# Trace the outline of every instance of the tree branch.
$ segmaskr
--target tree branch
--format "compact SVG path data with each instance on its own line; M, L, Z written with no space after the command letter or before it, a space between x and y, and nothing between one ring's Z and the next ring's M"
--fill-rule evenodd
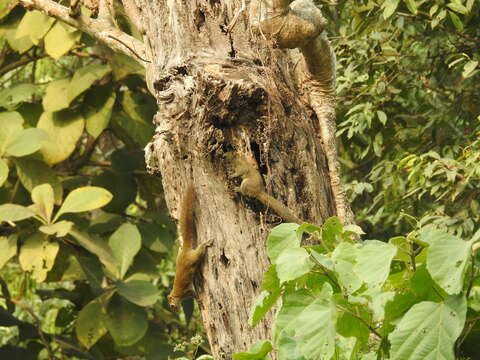
M86 33L100 41L114 50L122 53L137 60L141 65L145 66L149 62L146 58L146 53L144 44L140 41L112 26L109 22L102 19L93 19L81 14L75 18L71 16L68 8L57 3L51 0L19 0L19 3L27 9L36 9L45 13L49 16L56 18Z

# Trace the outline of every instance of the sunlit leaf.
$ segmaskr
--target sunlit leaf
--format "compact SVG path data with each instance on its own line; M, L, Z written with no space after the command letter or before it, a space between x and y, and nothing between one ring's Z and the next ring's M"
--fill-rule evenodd
M80 37L81 33L74 28L62 22L56 22L48 33L44 38L45 46L45 50L53 59L57 60L63 55L67 53L73 46Z
M0 236L0 271L6 263L17 253L17 242L18 236L17 234L13 234L8 237L4 236Z
M7 148L17 137L23 130L23 119L19 113L15 112L0 112L0 156L4 155Z
M79 95L92 86L94 82L100 79L106 74L111 71L107 65L97 64L92 64L81 68L76 71L73 77L67 90L67 96L70 101L74 99Z
M89 186L78 188L68 194L63 204L56 215L54 219L58 219L62 214L67 213L75 213L79 212L90 211L101 207L108 203L112 198L111 193L104 189L99 187Z
M397 248L393 245L375 240L369 240L364 243L364 246L359 249L354 271L361 280L373 286L378 287L382 286L386 280L390 271L391 262L397 251Z
M20 205L14 204L2 204L0 207L0 222L5 221L11 221L13 222L25 219L34 216L35 212L28 208Z
M309 253L303 248L288 248L281 252L276 261L276 270L281 284L288 281L293 280L309 272L313 268L314 264L310 258Z
M48 140L48 135L44 130L36 128L30 128L24 130L16 137L14 141L10 143L6 150L7 155L18 157L26 156L35 152L41 148L44 143Z
M9 168L5 160L1 158L0 159L0 187L2 187L4 183L7 179L8 178Z
M43 38L48 31L55 20L51 17L50 17L39 11L35 10L26 12L21 21L18 27L16 37L21 38L27 36L29 36L34 45L38 45L39 41Z
M63 220L50 225L43 225L39 227L39 230L44 233L50 235L54 235L58 237L62 237L65 236L69 233L73 226L73 222Z
M49 140L44 143L40 150L46 162L51 165L58 163L68 158L75 149L76 144L82 134L84 126L84 119L78 114L68 111L63 111L54 113L46 112L43 113L40 118L37 126L46 131L49 136Z
M34 207L37 213L41 216L48 222L50 222L53 210L54 204L54 196L53 189L50 184L46 183L37 186L33 189L31 194L33 203L34 203Z
M68 108L70 103L70 99L66 96L68 87L70 86L70 80L67 78L52 81L47 85L46 89L46 93L42 100L42 104L46 112L53 112Z
M272 344L268 341L264 340L258 342L253 345L248 352L242 352L234 354L232 357L235 360L263 360L268 353L273 350Z
M300 246L300 240L297 235L296 231L299 226L298 224L288 223L283 223L273 228L267 240L267 253L270 259L274 263L281 252L288 248L294 248Z
M467 306L465 298L462 294L458 296L450 296L443 302L438 303L430 302L422 302L413 306L405 315L397 326L395 330L388 336L391 343L390 358L394 360L424 359L426 360L433 359L454 360L454 345L456 340L461 333L465 322Z
M49 241L47 235L39 233L34 233L24 242L20 249L19 258L19 263L23 270L32 272L32 277L39 282L43 282L47 275L48 271L50 271L54 264L59 248L58 242L54 241Z

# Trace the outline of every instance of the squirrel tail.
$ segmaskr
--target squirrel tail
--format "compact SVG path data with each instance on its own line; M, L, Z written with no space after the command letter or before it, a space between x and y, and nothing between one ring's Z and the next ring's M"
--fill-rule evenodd
M180 209L179 228L180 233L183 242L182 247L192 249L193 247L193 240L195 236L194 219L194 210L195 192L194 188L191 183L187 188L183 197Z

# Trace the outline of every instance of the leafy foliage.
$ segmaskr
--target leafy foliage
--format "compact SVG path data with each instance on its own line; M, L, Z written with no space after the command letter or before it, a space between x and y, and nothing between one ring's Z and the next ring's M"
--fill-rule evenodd
M479 261L476 255L480 235L466 241L430 226L425 227L402 238L394 238L388 243L372 240L359 243L355 241L351 231L331 226L338 223L338 219L332 218L321 228L309 225L283 224L273 229L267 243L267 247L283 248L281 252L270 256L273 265L264 275L264 290L253 306L250 325L254 326L281 299L280 308L276 315L272 340L279 359L362 359L366 358L385 359L455 359L454 351L473 329L468 325L478 317L472 287L478 280ZM333 248L326 245L301 247L299 243L292 242L292 238L298 238L303 235L318 238L333 238ZM237 354L239 359L266 359L266 354L257 355L257 346L248 353ZM289 258L290 267L284 266L284 282L274 269L279 267L284 256ZM303 271L298 270L305 262L304 253L308 254L311 266ZM429 238L428 242L419 239ZM446 259L445 252L451 255ZM472 271L466 272L467 267Z

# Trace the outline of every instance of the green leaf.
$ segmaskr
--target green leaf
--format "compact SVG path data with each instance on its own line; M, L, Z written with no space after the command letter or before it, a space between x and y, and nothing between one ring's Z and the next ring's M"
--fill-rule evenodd
M0 19L2 19L9 14L12 9L17 5L18 1L19 0L2 0L0 3Z
M117 275L119 279L123 279L135 256L141 248L141 236L136 226L128 223L125 223L118 228L112 235L109 240L109 245L112 250L114 256L117 261L119 273Z
M128 346L133 344L140 340L145 334L148 328L148 322L147 315L144 309L135 305L119 296L114 295L109 303L107 311L106 325L109 332L112 336L116 344L122 346Z
M459 2L451 2L447 4L447 7L456 12L465 15L469 13L469 12L467 8Z
M357 245L346 242L342 242L337 246L332 254L332 256L334 271L337 276L339 283L346 289L349 294L351 294L358 290L361 286L362 282L353 269L356 263L359 250Z
M350 360L354 351L357 340L355 337L349 337L347 338L340 335L337 335L336 340L336 348L335 352L336 356L336 360Z
M38 185L46 183L50 184L53 189L55 198L55 203L58 204L61 202L63 190L55 172L44 163L38 160L25 158L15 160L17 173L21 183L30 192Z
M14 141L10 143L6 150L7 154L12 156L19 157L25 156L31 154L35 152L41 148L44 142L48 141L48 134L44 130L36 128L30 128L24 130L18 135Z
M68 52L80 37L81 33L74 28L62 22L56 22L48 33L44 38L45 46L45 50L49 56L57 60L62 56Z
M278 289L270 293L269 291L262 291L253 304L250 312L248 322L249 326L253 327L257 325L258 323L265 315L276 303L281 294L281 290Z
M377 113L377 116L380 122L384 125L386 124L387 120L387 116L384 111L379 110L375 113Z
M70 231L75 223L68 221L63 220L50 225L43 225L39 227L39 230L44 233L50 235L54 235L58 237L63 237L67 235Z
M131 302L140 306L144 307L153 305L157 301L159 297L159 293L157 288L153 284L148 281L140 280L132 280L130 279L125 281L119 281L116 283L116 287L119 294Z
M295 339L300 353L307 359L330 359L333 355L335 348L335 343L337 312L333 299L333 291L329 283L325 283L320 294L315 297L305 291L299 291L292 293L286 295L281 309L275 322L274 337L277 341L282 333Z
M0 156L4 155L7 148L17 137L23 130L23 118L19 113L15 112L0 112L0 129L3 131L0 131Z
M99 64L92 64L81 68L76 71L71 81L67 91L67 98L71 101L86 90L90 88L95 81L99 80L109 72L112 70L108 67L110 66Z
M303 248L288 248L282 251L276 260L276 269L280 283L282 283L293 280L309 272L313 268L314 264L310 258L309 253Z
M19 104L23 102L28 101L35 92L36 90L36 86L32 84L22 83L17 83L8 88L0 89L0 106L9 109L15 108Z
M92 347L107 331L105 322L106 320L106 313L102 299L103 298L96 298L83 307L79 313L75 325L75 329L77 337L81 344L88 349Z
M462 21L459 16L455 13L451 11L448 11L448 14L451 20L455 27L458 31L463 31L464 26Z
M41 116L38 122L37 127L46 131L49 136L49 140L44 143L41 149L41 152L47 164L51 165L56 164L68 158L75 149L77 141L79 140L83 132L84 124L84 118L78 114L66 110L61 112L52 113L48 112L44 112Z
M54 18L48 16L36 10L26 12L19 24L16 35L17 38L21 38L27 36L29 36L34 45L38 45L39 41L43 38L48 31L55 20Z
M0 271L6 263L17 253L17 242L18 236L17 234L13 234L8 237L2 236L0 236Z
M93 237L86 233L82 232L75 228L73 228L69 233L75 238L80 245L98 257L100 261L105 267L110 274L115 275L118 271L115 258L110 248L105 241L101 239Z
M35 216L35 212L30 209L30 208L15 204L4 204L0 206L0 222L7 221L11 221L13 222L18 221Z
M471 60L464 64L462 75L463 78L467 78L472 76L475 72L474 71L477 67L479 62L474 60Z
M471 253L471 243L463 241L462 239L444 232L442 236L433 241L428 249L427 258L427 269L435 282L450 295L457 294L462 291L464 275Z
M397 251L397 248L393 245L375 240L369 240L364 243L365 245L359 249L356 263L354 267L354 271L361 280L370 285L375 287L379 287L383 285L389 275L391 262Z
M116 134L120 134L125 141L133 142L142 148L148 144L152 137L154 133L154 129L153 124L142 121L135 121L127 116L122 112L114 114L116 115L112 117L111 121L115 127Z
M300 239L297 235L296 231L299 226L298 224L288 223L283 223L273 228L269 235L267 239L267 253L270 261L274 263L281 252L288 248L295 248L300 246Z
M272 344L266 340L256 342L251 348L250 351L237 353L231 357L235 360L263 360L267 354L273 350Z
M404 0L405 3L410 12L414 15L417 15L418 11L416 1L414 0Z
M53 267L59 248L58 242L49 241L47 236L37 232L32 235L25 241L20 249L19 260L20 265L24 271L28 271L32 272L32 277L39 282L43 282L46 278L48 272Z
M89 186L81 187L74 190L68 194L63 204L55 216L55 220L65 213L75 213L89 211L100 208L109 202L112 198L111 193L104 189L99 187Z
M463 330L466 317L467 304L464 295L450 296L442 303L427 302L422 302L413 306L405 315L395 329L389 336L391 344L390 354L392 360L427 359L431 359L454 360L454 345L456 340Z
M45 184L39 185L34 188L31 193L33 204L34 202L34 208L39 215L49 223L50 221L54 206L54 195L53 190L50 184L46 183Z
M18 53L22 54L31 48L33 44L29 36L26 36L19 38L16 37L16 32L18 25L20 21L15 21L5 26L6 30L4 36L7 41L9 46Z
M43 98L42 103L43 107L46 112L55 112L64 109L68 108L70 103L70 99L66 96L68 89L70 85L70 79L66 78L52 81L47 85L46 89L46 93Z
M5 160L1 158L0 159L0 187L2 187L4 183L7 179L8 178L9 168Z
M261 287L262 290L266 290L272 292L280 289L280 284L276 270L276 265L270 265L270 266L267 270L263 275L263 277Z
M88 93L85 99L84 106L85 111L84 116L86 120L86 129L89 134L95 138L97 138L108 125L112 114L113 105L115 104L116 94L111 86L94 89Z
M383 14L383 18L386 19L388 18L394 13L398 6L399 2L399 0L385 0L382 5L383 10L384 8Z

